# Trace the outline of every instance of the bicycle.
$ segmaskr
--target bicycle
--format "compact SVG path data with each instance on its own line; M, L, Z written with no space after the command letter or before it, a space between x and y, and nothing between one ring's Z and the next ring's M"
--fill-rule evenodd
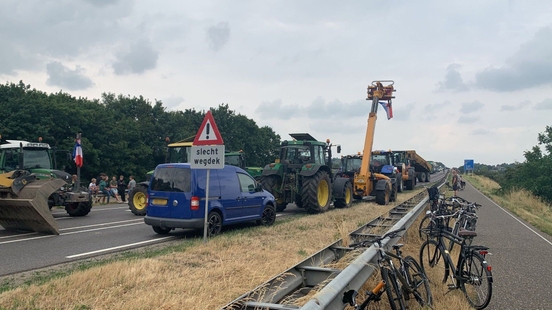
M385 250L381 242L387 238L391 239L400 236L397 234L407 228L402 228L387 233L381 237L374 240L368 240L349 246L353 248L366 247L370 242L374 245L379 255L377 263L383 280L370 292L366 292L368 296L361 305L357 304L355 299L357 292L353 290L345 292L342 301L352 306L357 310L365 309L370 302L375 301L379 301L384 290L387 294L388 299L391 309L406 309L406 302L413 296L415 301L422 306L427 306L431 307L432 297L429 286L429 282L423 270L416 260L411 256L403 257L400 249L404 244L397 244L392 246L395 253ZM399 261L399 265L397 268L393 262L393 258Z
M434 225L446 227L450 227L450 220L455 219L453 227L449 228L455 236L461 227L467 230L475 230L478 218L476 212L481 206L480 204L470 202L458 196L454 196L446 198L440 193L439 197L431 199L430 202L431 207L419 224L419 237L424 238L424 231ZM441 215L441 217L431 220L432 216L428 213L431 212L436 215ZM452 250L453 243L451 243L449 250ZM434 198L437 194L433 194Z
M421 245L419 256L421 267L427 273L431 269L437 269L438 279L442 273L442 282L447 284L449 290L460 289L464 294L471 306L477 309L483 309L489 304L492 294L492 268L487 262L485 258L488 253L489 248L485 246L472 245L473 240L477 235L476 231L460 230L456 236L443 227L434 226L427 234L431 234L435 237L427 240ZM460 245L460 249L456 266L453 262L444 239L448 239Z

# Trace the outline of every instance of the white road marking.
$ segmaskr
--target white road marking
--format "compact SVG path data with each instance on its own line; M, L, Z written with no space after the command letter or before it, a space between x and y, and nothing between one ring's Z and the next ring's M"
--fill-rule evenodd
M66 256L67 259L70 259L84 256L96 254L111 251L134 246L148 243L155 242L171 238L176 238L172 236L167 236L169 237L158 238L129 244L108 248L94 251L77 254Z
M96 228L92 229L82 230L71 232L62 233L58 236L70 235L73 234L89 232L123 227L135 225L140 225L144 223L141 221L139 222L135 222L128 224L105 227ZM53 237L57 235L44 235L30 238L20 239L13 240L0 242L0 245L5 244L19 242L34 240ZM112 223L116 223L129 222L127 221L119 221L121 222L116 222L92 225L61 229L59 230L70 230L83 228L88 227L93 227L114 224ZM130 221L136 221L135 219Z
M552 242L543 237L543 236L524 223L514 215L493 201L476 188L470 184L470 186L480 193L481 194L488 200L503 211L521 224L536 235L542 239L549 244L552 245Z
M95 224L80 226L73 227L60 229L60 231L73 230L84 228L92 227L103 226L107 225L124 223L131 222L137 222L143 223L143 219L135 219L133 220L128 220L111 222L105 223Z

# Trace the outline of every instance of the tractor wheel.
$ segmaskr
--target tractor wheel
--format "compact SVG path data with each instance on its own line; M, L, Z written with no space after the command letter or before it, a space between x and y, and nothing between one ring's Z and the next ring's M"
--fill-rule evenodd
M344 187L343 190L343 198L336 199L334 203L335 207L338 208L348 208L352 205L353 196L352 192L353 192L351 183L350 182L346 182Z
M391 193L391 187L387 183L385 190L377 190L376 193L375 198L376 196L376 203L380 205L385 205L389 204Z
M395 184L392 184L392 188L390 196L390 200L388 201L392 202L396 201L398 193L398 185L396 180Z
M430 174L428 171L426 174L426 182L430 182Z
M400 192L398 193L403 192L403 183L402 176L403 175L399 174L397 176L397 185L398 183L397 191Z
M146 215L147 207L147 188L138 184L137 186L133 188L131 192L129 193L129 197L128 202L129 208L133 214L141 216L142 215Z
M331 197L331 189L330 185L331 183L330 179L328 175L325 171L319 171L311 177L305 177L303 183L301 191L303 206L307 209L309 213L321 213L325 212L329 209Z
M67 213L71 216L86 216L90 211L92 207L92 203L91 201L89 202L79 202L71 203L65 206L65 209Z
M281 182L279 177L277 176L267 176L261 178L260 182L263 188L264 189L272 194L275 198L276 206L276 210L277 212L281 212L285 210L287 205L282 194L277 191L281 186L280 182Z
M425 172L421 172L420 174L419 172L419 182L426 182L426 176Z
M414 180L410 179L412 180L409 180L405 181L405 186L406 190L413 190L414 188Z

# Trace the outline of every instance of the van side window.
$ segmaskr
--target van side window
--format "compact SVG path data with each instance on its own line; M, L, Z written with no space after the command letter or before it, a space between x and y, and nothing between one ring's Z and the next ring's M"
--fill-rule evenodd
M153 178L151 182L151 189L154 191L171 191L171 185L172 177L171 177L173 169L166 167L168 168L160 168L155 170Z
M173 191L178 192L191 192L191 170L189 169L175 169L174 172L174 176Z
M254 192L255 190L256 181L248 175L241 173L237 173L240 185L241 191L244 192Z

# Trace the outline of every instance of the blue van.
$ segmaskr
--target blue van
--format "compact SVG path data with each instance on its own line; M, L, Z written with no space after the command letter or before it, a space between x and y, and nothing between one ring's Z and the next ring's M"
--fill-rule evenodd
M206 187L207 169L194 169L187 163L158 164L149 183L147 202L147 212L144 220L157 234L167 234L174 228L199 229L204 229ZM263 190L261 185L254 180L246 171L238 167L228 165L221 169L211 169L209 184L208 234L211 236L219 234L224 225L249 221L255 221L259 224L269 226L275 222L276 217L274 196L267 191Z

